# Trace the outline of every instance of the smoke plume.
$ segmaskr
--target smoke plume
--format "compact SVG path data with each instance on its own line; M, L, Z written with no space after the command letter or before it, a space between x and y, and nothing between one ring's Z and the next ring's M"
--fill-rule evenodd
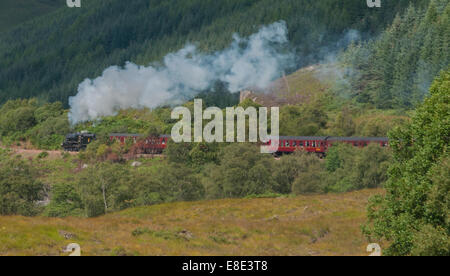
M223 81L231 92L237 92L248 87L264 88L281 75L284 69L292 65L293 54L285 50L288 43L286 22L281 21L263 27L256 33L247 38L243 38L236 34L233 37L233 41L229 47L222 51L206 54L200 53L194 45L189 44L179 51L166 55L160 65L140 66L127 61L125 67L112 66L103 71L101 76L93 80L87 79L79 84L76 96L69 98L70 109L69 118L71 124L98 119L103 116L115 115L118 110L130 108L153 108L163 105L171 105L178 104L202 91L212 87L216 81Z

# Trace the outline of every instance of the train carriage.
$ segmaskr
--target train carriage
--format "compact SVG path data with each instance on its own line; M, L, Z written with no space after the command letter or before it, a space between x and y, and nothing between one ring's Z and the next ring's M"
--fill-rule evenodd
M315 136L279 136L279 145L278 154L291 153L297 150L303 150L309 152L313 152L322 155L327 151L328 144L327 143L327 137Z
M324 157L329 148L338 143L345 143L350 144L356 147L364 147L370 144L375 143L382 147L386 147L389 143L388 138L384 137L344 137L322 136L280 136L279 138L277 155L292 153L297 150L302 150L307 152L314 153L321 157ZM111 141L115 140L123 144L128 143L132 143L132 152L139 154L161 154L167 146L171 135L147 136L139 134L113 133L108 137ZM63 144L64 150L74 151L78 151L86 148L87 144L91 142L95 138L95 134L79 133L67 135L66 140ZM273 140L269 140L265 145L270 145Z
M166 147L168 142L170 138L170 135L148 136L137 134L113 133L109 135L111 141L116 140L123 144L128 143L130 140L133 145L133 151L138 154L161 154Z
M347 143L359 147L364 147L372 143L376 143L383 147L388 146L388 138L384 137L348 137L316 136L279 136L279 147L276 155L287 154L291 153L297 150L301 150L312 153L316 153L319 157L324 157L329 148L330 147L337 143ZM265 144L270 145L272 141L271 140Z

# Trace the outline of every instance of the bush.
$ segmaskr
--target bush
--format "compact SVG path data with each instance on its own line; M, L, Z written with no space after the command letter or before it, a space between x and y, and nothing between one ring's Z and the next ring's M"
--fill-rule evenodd
M414 233L412 244L413 244L411 252L412 255L421 256L448 256L450 248L450 240L448 236L448 232L440 226L436 227L432 225L424 225L418 231Z
M37 157L39 159L43 159L49 156L49 153L45 151L44 151L40 153L39 153Z
M448 243L450 231L449 210L450 202L449 193L450 189L449 158L448 147L450 132L449 124L450 120L449 106L450 100L450 70L441 75L434 83L430 90L431 94L417 110L410 124L391 132L390 142L394 155L394 161L389 172L389 180L385 183L386 195L372 198L369 206L368 213L369 222L364 226L364 233L370 238L384 238L390 241L390 247L383 252L389 255L450 255L450 249Z
M363 148L355 147L348 144L342 143L333 145L329 150L325 162L325 166L328 172L327 183L325 190L327 192L344 192L361 189L381 187L387 179L387 171L388 167L391 162L391 153L389 149L380 147L378 144L370 144Z
M290 193L298 194L315 193L323 192L324 186L325 169L320 159L315 155L302 151L298 151L293 154L285 156L279 161L276 162L274 177L277 180L274 188L275 192L287 194Z
M12 100L4 104L0 109L0 136L7 136L12 135L19 132L23 132L37 124L34 116L34 112L36 108L36 102L33 100Z
M301 166L295 179L292 185L292 193L298 194L323 193L324 189L325 175L325 170L323 164L318 157L314 155L303 153L298 158L300 162Z
M29 139L34 146L46 149L58 149L64 137L70 130L68 118L60 102L51 103L51 104L38 105L34 98L29 100L11 100L5 103L0 109L0 134L3 140L14 142Z
M80 196L76 189L74 183L57 183L52 186L52 195L50 204L45 208L44 215L51 217L81 216L83 215L83 211L84 207Z
M37 180L38 173L31 165L16 157L3 157L0 160L0 215L17 215L32 216L38 214L40 210L35 203L43 198L43 184Z
M273 191L275 184L272 174L273 157L260 154L259 149L256 145L245 143L237 143L224 147L221 152L219 160L221 160L219 165L208 167L208 175L203 179L206 186L209 198L244 197L251 194L262 194Z
M110 211L117 211L129 207L126 202L133 199L132 190L128 189L130 185L130 177L126 168L118 164L112 164L108 162L102 162L88 167L81 172L77 180L77 186L79 190L80 196L84 206L86 216L92 217L104 214Z

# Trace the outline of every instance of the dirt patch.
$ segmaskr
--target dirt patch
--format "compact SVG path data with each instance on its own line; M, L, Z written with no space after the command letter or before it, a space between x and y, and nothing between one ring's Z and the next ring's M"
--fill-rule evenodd
M61 158L62 154L65 151L59 151L55 150L51 151L32 149L31 149L10 148L15 155L20 155L24 158L35 158L40 154L44 152L48 152L48 156L44 158L46 159L50 159L52 160ZM71 155L75 155L79 153L76 152L66 152Z

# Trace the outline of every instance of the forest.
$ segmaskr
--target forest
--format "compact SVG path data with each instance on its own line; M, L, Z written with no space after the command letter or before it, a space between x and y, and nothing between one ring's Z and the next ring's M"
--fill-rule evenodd
M123 66L127 60L142 65L157 62L167 53L180 49L188 42L196 43L202 51L209 52L228 46L234 32L246 36L256 31L261 25L283 20L287 22L291 46L297 54L296 66L293 70L312 63L320 62L328 52L336 51L343 46L342 38L345 32L351 29L359 31L364 39L368 39L378 35L393 20L397 13L403 12L411 2L419 9L427 5L428 0L415 0L385 1L383 9L368 9L365 0L347 0L343 1L327 0L314 1L302 0L284 0L280 1L258 0L229 0L225 1L203 0L151 0L138 0L130 2L115 0L92 0L85 3L82 9L59 8L42 17L38 17L0 33L0 104L9 99L37 97L39 101L60 101L67 107L68 97L76 94L78 84L85 79L96 77L107 67L113 65Z

